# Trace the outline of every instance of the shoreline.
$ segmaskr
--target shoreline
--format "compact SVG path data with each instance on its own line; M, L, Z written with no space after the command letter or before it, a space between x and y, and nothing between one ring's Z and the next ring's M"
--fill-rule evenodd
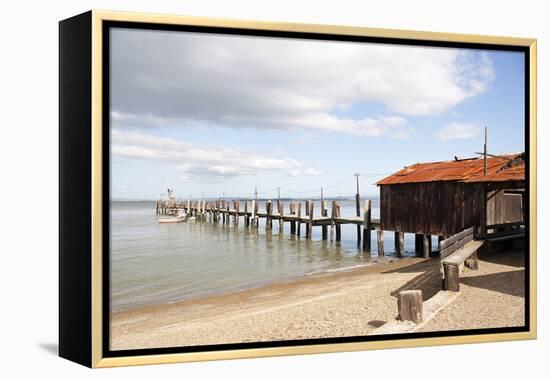
M128 315L132 313L147 311L152 311L178 305L199 303L203 302L220 300L227 297L238 296L248 291L252 295L257 292L270 290L282 287L317 283L320 280L324 281L331 278L338 278L342 276L352 275L352 273L371 274L379 273L385 270L384 267L401 262L400 266L414 259L413 263L425 261L426 259L419 257L406 256L401 258L397 258L393 256L383 256L378 261L346 267L310 272L299 276L276 279L226 291L222 289L208 293L192 295L188 297L172 301L160 303L155 303L134 307L111 311L111 316ZM380 266L380 268L375 270L374 266Z
M336 332L344 336L352 336L361 333L361 327L351 326L349 321L340 322L338 309L345 309L349 318L355 318L367 309L374 321L363 325L365 334L375 329L397 310L396 298L389 293L399 288L415 277L427 271L437 271L437 261L416 257L406 257L399 259L389 258L385 261L343 272L327 272L280 281L259 287L171 303L144 307L111 313L110 325L112 350L161 347L166 346L195 345L310 338L312 333L322 337L324 332L334 332L328 324L341 323L342 328ZM312 323L326 310L323 321L328 323L316 330L311 329L288 336L289 322L295 325L300 322ZM218 323L234 323L222 326L219 331L204 331L204 325L218 329ZM264 326L272 329L258 332L257 324L244 325L248 323L262 322ZM231 335L222 336L227 326L236 331ZM257 336L248 335L246 331L250 331ZM355 306L346 304L352 302L356 301ZM376 301L379 306L371 306Z
M421 289L424 302L436 295L442 289L438 259L425 259L417 257L407 257L348 271L327 273L305 276L260 287L167 304L146 307L110 314L110 350L119 350L291 340L369 335L397 316L397 293L403 290ZM480 261L480 270L466 271L461 282L461 295L451 304L439 312L422 327L422 331L436 331L452 329L472 329L522 325L524 321L524 269L523 253L505 253Z
M165 302L154 303L133 307L119 309L110 311L111 315L122 314L168 306L210 299L212 297L224 297L233 294L238 294L246 291L250 291L268 289L273 286L298 283L302 281L329 276L344 275L352 272L366 270L374 266L379 265L393 264L397 261L412 259L423 260L423 258L408 256L400 258L393 256L384 256L377 260L367 263L340 268L334 268L310 272L298 276L269 280L255 284L245 284L241 287L235 286L228 290L220 289L200 294L192 295L177 300Z

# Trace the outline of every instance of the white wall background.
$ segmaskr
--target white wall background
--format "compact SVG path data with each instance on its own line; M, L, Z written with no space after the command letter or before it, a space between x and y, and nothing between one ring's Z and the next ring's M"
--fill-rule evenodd
M124 376L265 376L269 377L354 375L375 377L395 375L461 377L465 375L511 377L543 374L549 354L547 303L549 279L546 271L549 265L548 242L543 236L550 226L548 219L548 173L544 171L549 159L547 120L549 112L550 35L544 1L486 1L472 0L450 1L347 1L313 2L285 0L254 1L250 0L217 1L213 0L147 1L22 1L2 3L0 88L2 95L0 125L1 182L0 187L0 279L1 284L0 327L0 375L7 377L52 375L78 377L94 374L101 377ZM534 37L539 38L539 123L539 200L539 294L539 340L533 341L362 352L140 367L91 371L55 356L57 338L58 148L57 107L58 21L92 8L311 23L321 23L435 31Z

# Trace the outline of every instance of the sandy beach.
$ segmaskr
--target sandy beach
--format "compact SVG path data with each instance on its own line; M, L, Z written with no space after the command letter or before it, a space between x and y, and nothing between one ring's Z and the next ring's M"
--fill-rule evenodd
M438 259L405 258L393 259L386 258L371 266L342 272L320 274L252 289L204 298L113 313L111 317L111 350L234 343L367 335L395 318L397 309L396 292L409 289L421 289L425 301L441 290ZM522 253L505 253L480 262L479 271L466 271L461 282L461 295L418 330L422 332L455 329L485 328L524 325L524 266Z

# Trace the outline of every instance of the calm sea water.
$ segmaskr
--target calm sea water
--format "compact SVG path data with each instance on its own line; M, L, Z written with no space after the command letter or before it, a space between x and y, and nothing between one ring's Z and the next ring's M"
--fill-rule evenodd
M266 230L262 218L259 228L246 228L242 218L238 225L231 222L227 225L213 223L209 221L171 224L159 224L155 212L155 203L144 201L139 202L113 201L111 205L111 243L110 260L111 310L116 311L156 304L167 303L219 293L260 286L273 282L312 274L353 269L376 262L376 233L372 233L372 254L363 254L357 246L355 225L342 225L342 239L340 243L321 240L321 227L314 227L312 241L290 235L290 226L287 222L281 234L278 229L278 222L274 220L272 231ZM386 256L394 256L393 232L386 232L384 236ZM354 215L356 206L353 201L340 201L343 216ZM414 244L414 235L406 235L405 244L407 254L413 254ZM373 201L373 218L379 218L378 201ZM265 209L264 205L260 202L260 209ZM302 236L306 229L302 224ZM285 209L290 208L286 202Z

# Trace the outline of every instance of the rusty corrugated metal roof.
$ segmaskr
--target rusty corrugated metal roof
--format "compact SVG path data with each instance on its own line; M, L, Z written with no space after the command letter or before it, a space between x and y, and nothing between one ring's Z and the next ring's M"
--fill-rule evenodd
M524 180L525 174L525 167L523 159L523 154L511 154L507 155L493 156L487 158L487 175L484 175L484 161L482 157L478 158L464 159L449 161L425 163L418 163L405 168L377 182L376 185L386 185L397 184L444 181L482 182L505 181L513 181ZM510 166L511 159L516 161L515 165Z

